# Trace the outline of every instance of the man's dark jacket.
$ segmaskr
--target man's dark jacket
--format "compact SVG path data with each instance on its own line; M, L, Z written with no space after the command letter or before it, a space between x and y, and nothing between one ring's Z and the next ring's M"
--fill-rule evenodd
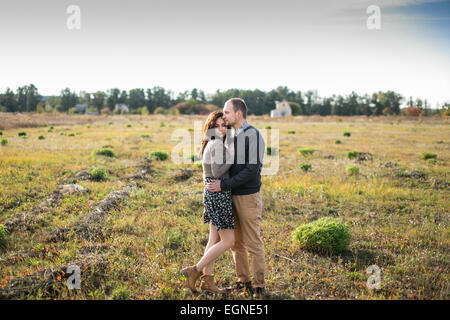
M220 186L222 190L231 190L232 194L237 195L243 195L252 194L260 191L261 183L261 173L265 148L265 143L259 132L255 127L249 125L239 132L234 138L234 160L229 172L230 178L222 180Z

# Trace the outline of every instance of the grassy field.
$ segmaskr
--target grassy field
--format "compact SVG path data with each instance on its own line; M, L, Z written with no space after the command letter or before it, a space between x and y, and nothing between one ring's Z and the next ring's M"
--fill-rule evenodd
M191 294L180 272L182 267L193 264L202 256L208 235L208 227L202 220L202 172L200 163L177 164L170 160L171 151L179 143L171 138L175 129L185 129L193 136L194 122L204 118L197 116L145 116L75 117L53 123L51 118L36 115L39 121L30 120L31 124L5 125L0 138L8 141L0 147L0 223L5 225L7 233L0 246L0 299L217 299L221 297ZM272 299L450 299L449 242L450 127L447 120L440 118L425 119L344 117L299 117L275 120L265 117L250 117L249 122L259 128L279 129L279 168L277 176L263 176L263 218L262 231L267 265L266 288ZM322 255L300 249L291 236L295 227L321 217L337 217L350 226L351 238L349 249L339 255ZM216 262L215 276L221 287L235 282L232 254L228 252ZM75 263L81 271L80 291L67 289L67 267ZM369 275L365 269L376 264L381 270L381 289L370 290L366 284ZM106 168L107 180L93 181L87 172L94 167ZM148 156L152 150L169 153L169 159L160 161ZM66 192L60 186L73 183L81 185L85 190ZM114 157L94 154L103 147L113 150ZM347 166L358 166L359 174L352 175L347 172ZM436 154L436 159L424 160L421 155L426 152ZM348 151L359 151L360 158L348 159ZM298 148L311 148L312 154L300 154ZM311 164L311 169L306 172L299 167L301 163ZM227 299L248 299L243 294Z

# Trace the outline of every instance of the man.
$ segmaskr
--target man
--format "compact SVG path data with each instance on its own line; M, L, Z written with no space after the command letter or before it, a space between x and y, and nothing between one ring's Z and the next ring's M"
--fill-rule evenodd
M235 220L235 244L232 249L238 281L235 286L229 289L246 289L252 293L255 298L265 297L265 264L264 249L260 234L262 217L261 171L265 147L265 143L258 130L246 121L247 113L247 107L243 99L233 98L225 102L223 112L226 123L235 129L232 148L234 152L234 161L229 171L230 179L216 180L206 184L206 188L212 192L218 192L222 190L232 190L233 215ZM248 255L250 251L254 285L251 284Z

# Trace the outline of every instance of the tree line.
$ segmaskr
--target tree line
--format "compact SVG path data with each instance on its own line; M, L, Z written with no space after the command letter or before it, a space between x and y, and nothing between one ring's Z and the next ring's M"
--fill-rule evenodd
M343 116L364 115L368 116L407 114L416 115L420 114L429 115L445 112L449 107L448 103L442 105L441 110L431 109L426 99L405 98L394 91L381 91L370 94L360 95L354 92L347 95L334 95L327 97L320 97L316 90L300 91L294 91L285 86L280 86L269 91L255 90L230 89L223 91L218 90L212 94L207 94L202 90L196 88L182 92L175 97L172 91L159 87L145 89L137 88L127 91L116 88L92 93L83 92L77 93L67 88L63 89L58 96L45 96L40 95L35 85L31 84L17 88L16 92L8 88L0 96L0 112L51 112L55 111L73 113L77 104L87 104L90 112L98 113L113 112L117 104L124 104L128 106L130 113L148 114L153 113L180 114L205 114L222 107L226 100L233 97L239 97L245 100L249 109L249 114L260 115L269 114L271 110L275 108L275 101L287 100L291 107L293 115L334 115ZM403 102L408 106L401 110Z

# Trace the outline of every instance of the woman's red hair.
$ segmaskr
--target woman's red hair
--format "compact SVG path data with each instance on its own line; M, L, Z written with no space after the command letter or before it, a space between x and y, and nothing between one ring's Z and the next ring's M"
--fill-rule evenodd
M210 113L205 121L202 132L202 144L199 153L199 157L202 157L203 153L204 150L209 140L212 138L208 135L209 129L214 129L216 125L218 119L223 117L223 115L224 115L222 111L214 111ZM223 142L225 142L226 134L223 138ZM229 128L229 126L226 127Z

